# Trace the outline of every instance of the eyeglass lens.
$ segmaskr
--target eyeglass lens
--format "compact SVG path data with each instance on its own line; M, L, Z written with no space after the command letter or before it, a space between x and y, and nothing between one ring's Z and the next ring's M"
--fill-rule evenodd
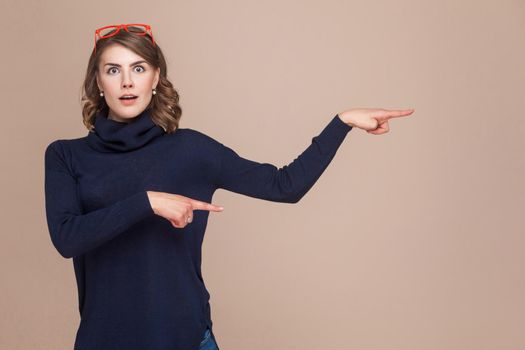
M140 26L134 25L136 26L128 26L127 28L130 33L139 34L144 34L148 31L147 30L145 26ZM105 38L104 37L113 35L116 31L118 27L117 26L113 26L104 29L100 31L100 34L101 38ZM123 30L125 29L120 29Z

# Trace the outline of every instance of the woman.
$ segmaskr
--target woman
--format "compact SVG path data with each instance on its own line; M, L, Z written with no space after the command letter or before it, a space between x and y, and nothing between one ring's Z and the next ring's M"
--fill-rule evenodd
M197 130L178 127L181 114L177 92L167 78L166 61L148 25L130 24L99 28L95 33L95 46L89 61L84 84L83 122L90 131L84 138L55 140L45 150L45 190L47 222L52 242L62 257L73 259L78 292L81 321L76 335L75 349L182 349L218 349L212 326L209 298L201 273L201 248L209 212L221 212L224 208L210 203L214 192L220 188L255 198L276 202L297 203L314 184L331 161L347 133L355 126L375 135L388 132L389 118L410 115L414 110L351 109L335 115L304 152L288 165L281 168L243 158L230 148Z

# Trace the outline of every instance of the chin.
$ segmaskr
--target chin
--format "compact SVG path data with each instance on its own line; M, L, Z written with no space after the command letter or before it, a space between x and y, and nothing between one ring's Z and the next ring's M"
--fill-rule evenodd
M114 110L118 116L122 118L131 119L135 117L141 113L146 107L147 106L138 105L136 106L118 106L118 108Z

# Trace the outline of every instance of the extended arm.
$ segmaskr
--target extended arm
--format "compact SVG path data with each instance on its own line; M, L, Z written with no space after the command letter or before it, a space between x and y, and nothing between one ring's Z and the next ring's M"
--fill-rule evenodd
M268 163L261 163L243 158L230 148L221 143L221 162L217 187L256 198L277 202L296 203L307 193L328 166L345 137L353 127L343 122L337 114L325 127L320 134L312 138L311 145L289 164L280 168Z
M68 168L59 142L55 141L47 147L45 154L45 201L47 222L52 241L55 247L63 257L68 258L79 256L97 247L123 232L136 223L149 216L154 214L146 191L141 191L107 207L83 214L77 196L76 180Z

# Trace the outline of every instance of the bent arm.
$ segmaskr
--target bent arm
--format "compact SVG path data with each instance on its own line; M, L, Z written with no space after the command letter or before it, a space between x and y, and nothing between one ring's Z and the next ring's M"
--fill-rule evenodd
M65 258L69 258L79 256L99 246L125 231L133 225L149 216L154 214L146 191L140 191L107 207L83 214L80 206L80 202L77 196L77 181L68 168L59 142L55 141L48 146L45 152L45 202L47 223L52 242L60 254Z
M279 168L272 164L253 161L242 157L230 148L220 143L221 164L216 187L241 194L256 198L277 202L296 203L308 192L330 163L339 147L352 127L343 122L337 114L325 127L320 134L312 138L311 144L296 158L289 164Z

